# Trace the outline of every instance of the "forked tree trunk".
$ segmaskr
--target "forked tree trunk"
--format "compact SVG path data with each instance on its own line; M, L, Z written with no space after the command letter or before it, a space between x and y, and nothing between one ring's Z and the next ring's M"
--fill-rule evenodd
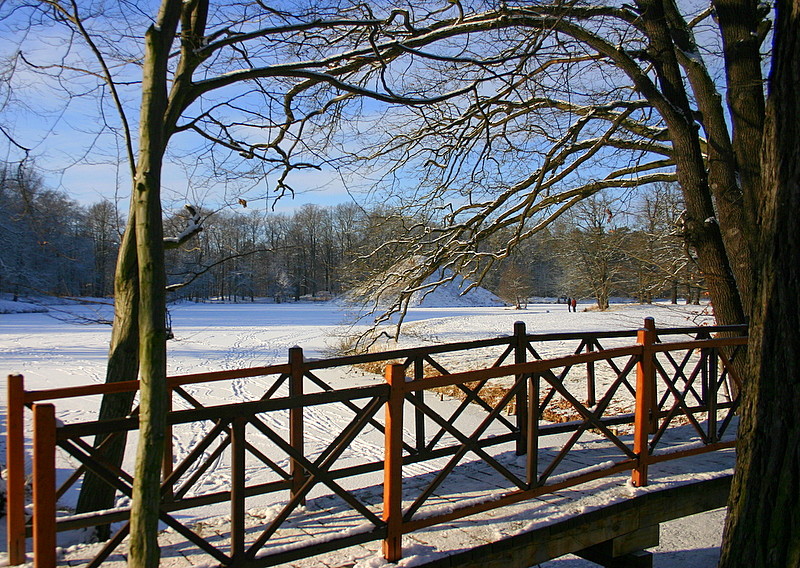
M762 161L764 204L761 211L762 231L757 254L760 266L749 346L749 371L744 392L736 466L725 529L720 566L724 568L755 567L786 568L800 566L800 421L797 417L800 404L800 269L800 156L797 143L800 138L800 98L795 90L800 81L800 0L781 0L779 4Z
M130 215L118 260L116 280L114 327L107 371L107 382L140 378L139 438L134 475L130 525L129 566L139 568L155 568L159 565L158 526L159 522L161 469L168 407L166 380L166 280L160 187L164 153L170 136L183 109L191 103L191 74L202 59L195 51L204 34L208 6L206 1L162 0L157 20L145 33L145 56L142 68L142 96L137 161L134 175ZM82 487L80 506L87 511L113 507L114 491L92 476L87 476ZM133 394L106 395L101 405L101 418L119 418L131 412ZM126 439L120 437L104 449L106 460L116 464L122 463ZM173 43L178 36L181 40L181 57L171 83L167 80ZM176 32L184 15L182 34ZM107 534L109 527L101 527L100 536Z
M747 232L746 237L750 245L748 252L755 255L756 231L756 217L761 195L761 148L764 125L764 99L761 49L762 31L767 23L764 19L768 14L769 5L758 0L713 0L724 49L727 86L726 94L733 134L732 145L737 168L738 182L742 191L742 214L745 218L743 230ZM735 230L734 226L726 230Z

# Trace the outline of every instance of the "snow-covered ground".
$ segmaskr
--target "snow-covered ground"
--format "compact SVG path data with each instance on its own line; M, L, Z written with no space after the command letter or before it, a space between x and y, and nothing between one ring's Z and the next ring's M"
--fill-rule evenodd
M337 345L363 328L343 308L330 304L204 304L182 303L169 308L175 339L169 343L169 374L182 374L285 363L289 347L301 345L307 358L326 358ZM28 390L103 382L110 327L97 321L111 319L110 305L53 305L48 313L10 313L6 302L0 303L0 374L22 373ZM640 328L645 317L654 317L659 327L705 325L713 322L707 307L661 304L648 306L616 305L608 312L593 311L590 304L580 305L577 313L569 313L564 304L531 304L526 311L497 307L458 307L450 300L441 307L431 306L410 309L399 347L487 338L511 333L515 321L525 321L529 333ZM664 525L655 565L661 568L692 566L698 568L715 566L724 512L716 511ZM97 404L76 400L57 403L58 416L65 421L92 418ZM234 385L237 398L255 398L264 390L261 384L243 379ZM544 564L553 568L575 568L595 565L582 560L567 557ZM313 438L315 428L323 433L332 417L320 414L308 430ZM231 390L210 390L204 394L221 403L230 402ZM0 412L5 415L5 388L1 389ZM177 440L180 447L191 447L192 439ZM375 381L375 377L363 371L362 382ZM0 439L3 461L5 436ZM358 451L372 452L378 449L365 447ZM5 548L4 533L0 550Z

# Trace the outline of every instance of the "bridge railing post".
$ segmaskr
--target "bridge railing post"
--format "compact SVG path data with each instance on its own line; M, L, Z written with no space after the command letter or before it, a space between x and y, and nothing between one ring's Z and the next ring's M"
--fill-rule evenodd
M635 486L639 487L647 485L647 479L649 456L649 434L653 432L656 419L655 388L655 371L653 346L656 340L655 322L653 318L645 318L644 327L637 332L637 344L642 346L641 357L637 365L636 398L634 434L634 446L633 450L638 459L638 463L632 474L632 481Z
M539 427L540 376L537 372L528 376L527 393L527 410L526 439L527 443L526 454L526 480L528 488L531 489L537 486L539 478L538 473Z
M596 385L595 362L594 360L587 362L587 406L593 407L597 404L596 391ZM595 344L593 339L588 339L586 345L586 353L594 352Z
M289 349L290 378L289 387L289 394L290 398L302 397L303 393L304 365L304 355L301 347L296 346ZM290 445L300 455L304 455L304 424L303 407L293 405L289 412L289 431ZM290 457L291 497L295 496L305 482L305 472L300 462L293 457Z
M174 445L173 426L169 422L166 428L164 450L162 461L162 482L168 479L173 472L174 462ZM173 389L168 383L166 402L168 415L173 409ZM171 485L163 491L163 498L167 501L172 501L174 496L174 485Z
M56 484L55 466L56 434L55 406L49 402L45 404L35 404L33 408L33 539L34 568L54 568L56 564Z
M24 498L25 470L24 409L24 379L22 375L9 375L7 385L6 460L7 468L7 500L6 505L7 541L8 561L9 565L23 564L26 558Z
M527 441L529 424L528 423L528 395L527 388L522 388L518 390L515 399L515 408L518 437L516 443L516 455L524 455L528 449ZM515 364L523 364L527 362L527 348L526 327L525 323L521 321L514 322L514 360ZM517 380L522 379L518 375Z
M246 436L245 430L247 422L245 416L237 416L232 420L231 431L231 482L230 501L231 531L231 560L239 563L245 555L245 502L246 470L245 466Z
M706 402L708 409L708 437L711 442L715 442L719 441L717 425L718 386L719 387L718 379L719 369L719 350L715 348L710 350L711 351L708 364L709 370L708 397Z
M416 446L416 450L421 453L425 451L426 443L425 413L421 410L424 406L424 390L420 390L411 395L417 400L418 404L414 406L415 418ZM424 359L421 357L415 357L413 363L413 375L415 380L420 380L424 378Z
M385 377L390 389L389 398L386 404L385 427L384 490L383 501L383 519L387 524L387 533L382 546L384 558L389 562L397 562L402 556L402 462L403 440L403 416L405 371L402 365L398 364L386 366Z

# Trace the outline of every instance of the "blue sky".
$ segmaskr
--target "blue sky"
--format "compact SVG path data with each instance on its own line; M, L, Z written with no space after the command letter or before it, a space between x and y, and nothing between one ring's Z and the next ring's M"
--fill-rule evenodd
M117 200L124 211L131 186L129 168L121 137L115 135L122 124L107 90L100 88L98 79L85 74L44 69L47 65L64 62L68 67L99 72L100 68L90 52L79 40L70 43L71 37L64 28L50 25L30 25L30 15L7 5L0 11L0 63L4 63L0 78L0 127L14 138L14 144L0 134L0 160L13 163L25 158L31 160L49 188L61 190L80 203L88 205L104 199ZM248 200L250 207L286 212L306 203L330 205L350 200L341 178L331 169L294 172L287 180L296 191L294 198L288 195L275 204L277 175L268 174L266 179L236 182L228 172L229 182L212 183L206 165L193 159L197 137L179 133L170 141L171 154L165 161L162 189L166 208L188 201L212 209L231 203L236 204L240 196ZM140 38L106 37L101 33L94 36L103 51L110 53L119 50L118 57L108 58L123 98L128 120L135 135L140 93L138 88L139 66L133 62L141 49ZM135 14L139 19L131 28L134 36L143 33L148 21L147 14ZM25 62L43 67L40 73L32 71ZM101 20L89 20L87 25L108 25ZM15 143L30 150L24 153Z

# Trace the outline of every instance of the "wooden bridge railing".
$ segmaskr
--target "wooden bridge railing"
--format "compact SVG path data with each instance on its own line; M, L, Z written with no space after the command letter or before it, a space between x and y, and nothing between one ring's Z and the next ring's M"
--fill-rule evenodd
M169 449L163 474L161 520L222 565L266 566L382 538L386 558L393 562L402 556L400 536L413 531L625 471L631 471L635 485L646 485L648 465L733 445L732 425L740 383L732 364L746 342L745 327L658 329L650 318L639 331L530 335L520 323L508 337L315 361L304 360L301 348L292 348L286 365L170 377L168 383L174 398L168 421L171 429L188 427L197 433L192 448ZM136 382L25 392L22 377L8 377L8 537L10 565L25 562L26 536L32 536L36 567L55 566L56 532L115 523L121 526L88 566L100 566L127 536L129 505L93 514L57 516L56 501L88 471L100 477L126 499L132 495L132 473L108 463L99 448L84 438L120 435L138 429L136 414L121 419L62 424L55 420L56 406L45 401L138 389ZM361 520L358 527L340 534L302 539L286 547L271 544L312 492L324 491L340 500ZM444 492L468 454L476 457L498 478L493 483L502 490L440 510L435 498ZM228 502L230 513L230 543L223 545L205 537L174 513ZM234 381L247 377L261 377L263 389L255 399L212 407L200 401L200 386L216 381ZM384 383L333 389L320 375L328 369L388 361ZM618 457L587 468L568 463L580 438L589 431L610 441ZM24 407L33 411L33 523L25 525ZM248 526L247 500L275 492L288 496L259 527ZM327 408L348 419L324 438L312 436L303 416ZM678 419L695 430L698 443L674 450L663 443ZM404 502L405 470L428 463L434 471ZM60 487L56 487L56 450L64 452L79 465ZM215 462L225 459L228 482L211 490L201 484ZM361 489L355 478L382 470L385 477L381 496ZM475 370L447 370L467 353L480 353L490 364ZM459 404L440 403L441 389L461 394ZM383 438L383 455L370 455L365 449L377 438ZM569 387L577 372L585 381L585 392L577 394ZM470 404L484 411L477 426L468 415ZM555 343L569 354L544 359ZM559 447L542 443L558 435L567 439ZM567 422L552 422L552 417L567 410ZM666 342L669 337L689 335L690 341ZM600 341L628 343L606 349ZM526 459L503 459L506 451ZM489 388L498 380L505 382L500 390Z

